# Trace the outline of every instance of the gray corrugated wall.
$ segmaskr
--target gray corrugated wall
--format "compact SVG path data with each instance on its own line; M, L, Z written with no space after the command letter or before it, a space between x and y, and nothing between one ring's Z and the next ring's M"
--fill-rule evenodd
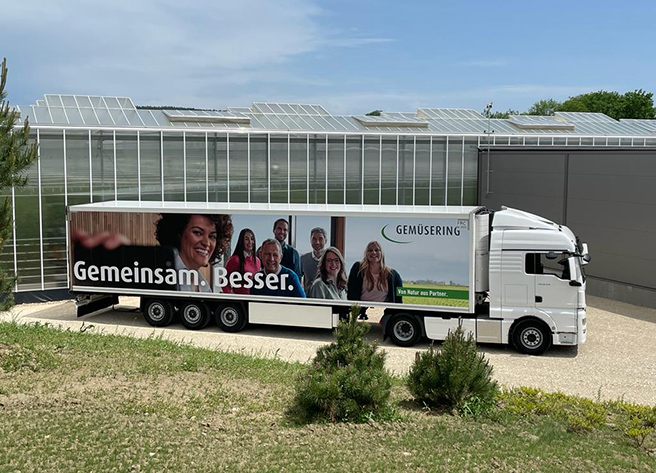
M656 150L610 149L606 150L522 149L497 149L490 150L488 171L488 150L482 150L479 155L479 204L495 209L504 205L532 212L568 226L585 242L589 244L593 261L585 268L589 278L587 293L656 308Z

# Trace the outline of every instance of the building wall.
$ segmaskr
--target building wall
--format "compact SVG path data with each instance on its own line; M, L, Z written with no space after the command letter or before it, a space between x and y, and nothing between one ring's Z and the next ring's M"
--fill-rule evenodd
M656 253L652 250L656 237L656 156L656 150L607 149L553 150L509 149L491 149L488 168L488 150L480 151L479 204L498 209L503 205L529 211L567 225L585 242L589 243L592 261L585 269L589 278L588 293L656 308Z
M74 129L61 130L33 127L33 138L39 143L39 161L28 171L28 186L5 192L14 202L15 216L14 237L6 245L1 261L18 275L16 292L68 288L66 205L112 200L292 203L443 205L475 205L479 137L410 135L266 133L96 130Z

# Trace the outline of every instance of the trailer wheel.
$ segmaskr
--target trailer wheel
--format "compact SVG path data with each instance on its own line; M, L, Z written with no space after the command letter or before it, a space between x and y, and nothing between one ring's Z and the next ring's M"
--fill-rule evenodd
M146 321L151 325L157 327L163 327L169 325L172 321L175 313L174 308L171 302L165 299L146 299L142 306L143 314Z
M187 329L196 330L204 328L210 319L210 312L206 304L200 301L190 301L183 304L180 310L180 318L182 323Z
M421 337L421 327L416 318L406 314L400 314L393 317L388 324L388 334L393 343L399 346L408 347L415 345Z
M512 337L515 348L521 353L532 355L541 355L552 345L552 338L550 329L540 320L528 319L517 323L513 330Z
M237 303L226 303L218 306L215 311L215 319L218 326L225 332L238 332L244 329L247 324L247 315L242 305Z

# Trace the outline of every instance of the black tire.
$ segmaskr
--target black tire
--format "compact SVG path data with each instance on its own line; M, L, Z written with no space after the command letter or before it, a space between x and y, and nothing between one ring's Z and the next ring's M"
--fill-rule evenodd
M512 332L512 338L515 348L521 353L531 355L542 355L552 344L552 334L550 328L543 322L538 320L528 319L517 323Z
M247 315L242 305L237 303L226 303L218 305L215 311L215 320L217 325L225 332L238 332L244 329L248 323Z
M175 313L174 306L169 300L163 299L146 299L142 305L142 309L145 320L152 326L159 327L163 327L169 325L173 320Z
M398 314L391 319L388 323L388 334L392 342L397 345L403 347L409 347L415 345L420 339L422 335L421 324L415 317L407 314Z
M179 313L181 322L187 329L196 330L204 328L210 320L210 312L206 304L200 301L195 301L188 301L182 304Z

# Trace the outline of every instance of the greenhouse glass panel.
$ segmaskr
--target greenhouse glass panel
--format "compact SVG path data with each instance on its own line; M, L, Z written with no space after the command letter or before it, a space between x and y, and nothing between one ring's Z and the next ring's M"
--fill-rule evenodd
M290 180L291 184L290 193L290 203L307 203L308 197L308 156L307 135L291 135L290 142Z
M419 137L416 138L414 178L415 184L414 205L429 205L430 161L430 139L426 137Z
M413 187L414 169L414 136L401 136L399 139L399 170L398 183L399 187L398 192L398 205L413 205L413 195L414 191Z
M187 179L186 184L186 189L187 201L194 202L206 202L206 158L205 133L186 133L186 175Z
M76 108L67 108L66 111L68 118L69 123L73 125L84 125L85 123L81 115L80 111Z
M326 135L310 135L309 153L310 155L310 174L309 178L310 186L310 203L322 204L326 203L326 162L327 156L326 139Z
M160 133L156 132L151 133L141 132L140 137L141 194L141 200L150 201L155 201L162 200L161 171L161 156Z
M431 199L431 205L445 205L446 174L447 166L447 138L433 137L432 156L431 191L430 189Z
M270 138L270 193L270 203L288 203L288 150L287 135L272 135Z
M15 188L16 240L16 249L18 264L18 290L41 290L41 260L40 237L39 202L38 163L34 163L24 174L27 178L27 185Z
M123 112L121 110L117 110L111 109L113 110L109 110L111 116L113 120L117 126L123 126L130 125L130 124L127 119Z
M66 160L68 201L69 205L83 204L90 202L90 183L89 160L89 133L87 130L81 131L69 131L66 132Z
M228 175L227 152L227 136L216 133L209 133L208 136L208 175L209 185L208 198L210 202L228 202Z
M250 134L250 202L259 203L265 203L269 202L269 192L268 188L269 182L269 168L268 135L264 134Z
M117 196L118 200L139 200L138 183L138 174L137 143L137 132L116 132L116 152Z
M344 193L345 186L344 179L345 141L344 136L329 136L328 143L328 204L344 204Z
M362 142L363 138L360 136L348 136L346 148L346 204L362 204Z
M163 132L163 160L164 190L164 201L184 201L184 150L182 133Z
M228 164L229 168L229 202L248 202L248 139L246 135L236 134L231 134L228 139L229 147L229 160Z
M462 205L462 198L461 194L462 184L462 173L463 169L462 165L463 157L463 137L450 137L448 144L448 176L447 205Z
M48 124L53 123L48 112L48 109L44 107L32 107L29 113L30 122L32 125L37 124Z
M380 136L365 135L364 166L364 204L379 204L379 182L380 160Z
M478 143L476 138L471 138L467 137L465 140L464 180L463 199L462 205L477 205L478 151Z
M85 108L81 109L82 118L85 124L93 126L94 125L99 125L100 123L93 110L89 108Z
M116 197L115 189L114 172L115 167L114 158L114 150L113 133L110 131L92 131L91 152L92 150L92 166L93 198L94 202L112 200Z
M395 205L397 201L397 138L387 136L383 138L382 155L381 193L381 204L386 205Z
M59 107L50 107L50 114L52 117L53 123L62 124L67 124L70 122L69 121L65 113L63 108Z
M66 245L66 212L64 170L64 145L62 131L48 132L40 131L41 188L41 203L43 246L43 276L45 289L66 287L67 281L66 262L67 258Z
M77 105L75 101L75 97L70 95L65 95L61 97L63 104L66 107L77 107Z

